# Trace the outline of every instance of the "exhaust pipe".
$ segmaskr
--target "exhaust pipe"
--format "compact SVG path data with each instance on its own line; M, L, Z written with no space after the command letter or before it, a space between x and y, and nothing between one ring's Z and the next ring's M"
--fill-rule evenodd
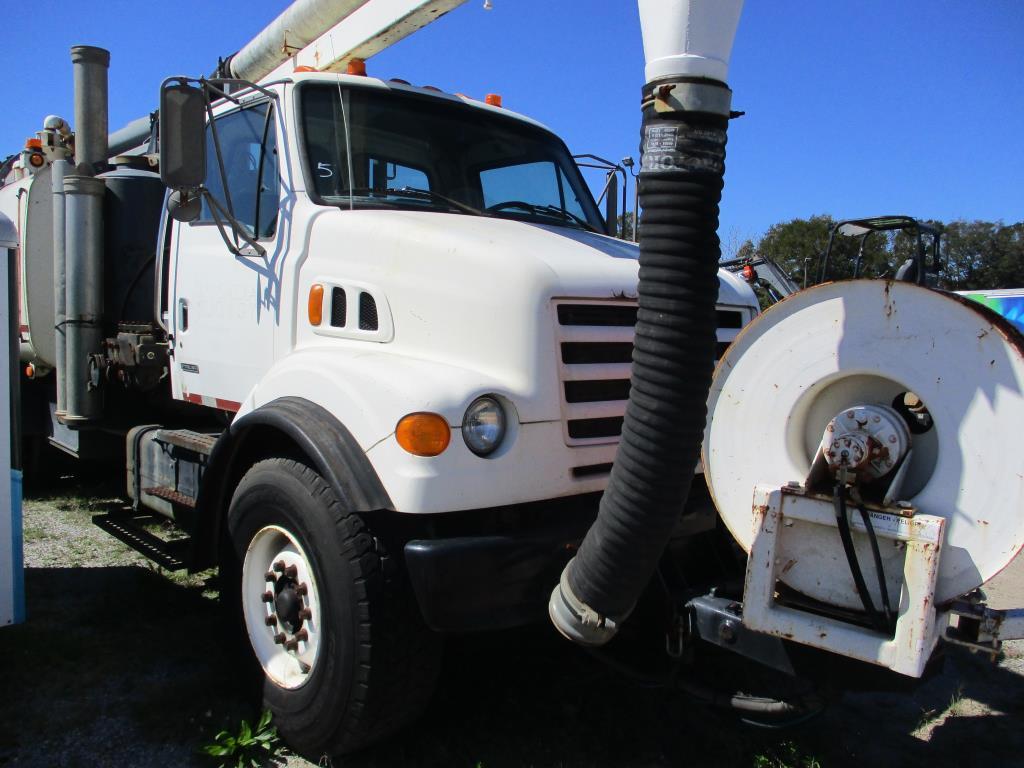
M66 278L65 361L66 412L62 421L72 427L99 418L102 414L102 395L99 389L98 374L91 357L101 352L102 339L104 242L103 219L104 180L95 177L96 170L104 170L108 156L107 77L110 55L105 49L88 46L74 46L71 50L75 90L75 168L64 176L66 233L65 238L65 274Z
M723 186L726 134L732 95L724 80L743 0L639 0L646 61L641 137L639 298L630 391L620 443L598 516L574 558L567 564L549 602L549 615L556 628L567 638L585 645L604 645L630 613L653 573L687 497L699 455L714 360L719 257L718 208Z

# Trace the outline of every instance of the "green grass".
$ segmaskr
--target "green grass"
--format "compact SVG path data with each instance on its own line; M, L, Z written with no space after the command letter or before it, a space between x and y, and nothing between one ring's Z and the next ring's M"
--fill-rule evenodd
M815 757L807 753L797 744L792 741L785 741L754 756L751 768L822 768L822 763Z

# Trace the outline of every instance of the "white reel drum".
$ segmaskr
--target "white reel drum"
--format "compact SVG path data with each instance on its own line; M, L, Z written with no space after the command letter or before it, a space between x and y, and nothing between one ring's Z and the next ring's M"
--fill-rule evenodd
M1024 424L1024 340L1007 322L985 308L960 297L900 282L861 280L821 285L793 295L771 308L741 333L718 364L709 401L709 418L703 457L706 477L718 511L738 543L749 552L756 532L751 500L756 486L780 487L804 482L820 449L827 452L826 428L833 429L857 406L876 406L882 422L876 434L895 441L893 430L883 430L886 416L905 405L926 416L913 435L893 502L908 502L920 513L946 518L934 599L940 606L977 588L1002 570L1024 548L1024 462L1018 432ZM862 607L836 530L810 525L805 532L789 537L779 579L803 595L843 608ZM890 590L898 601L901 572L893 542L882 554ZM860 557L878 601L870 553L865 548Z

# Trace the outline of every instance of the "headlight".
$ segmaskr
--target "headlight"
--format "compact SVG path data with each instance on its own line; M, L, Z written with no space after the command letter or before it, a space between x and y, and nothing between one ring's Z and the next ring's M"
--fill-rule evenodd
M462 425L462 433L465 441L470 450L479 456L486 456L496 450L503 440L506 429L506 422L503 408L495 398L488 396L484 396L477 399L467 408Z

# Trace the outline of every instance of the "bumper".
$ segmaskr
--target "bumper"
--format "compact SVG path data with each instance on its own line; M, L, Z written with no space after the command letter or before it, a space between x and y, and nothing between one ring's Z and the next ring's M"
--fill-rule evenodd
M553 529L528 531L524 533L410 540L404 547L406 566L425 621L434 631L469 631L502 629L542 620L546 615L549 594L565 564L574 553L589 525L588 521Z

